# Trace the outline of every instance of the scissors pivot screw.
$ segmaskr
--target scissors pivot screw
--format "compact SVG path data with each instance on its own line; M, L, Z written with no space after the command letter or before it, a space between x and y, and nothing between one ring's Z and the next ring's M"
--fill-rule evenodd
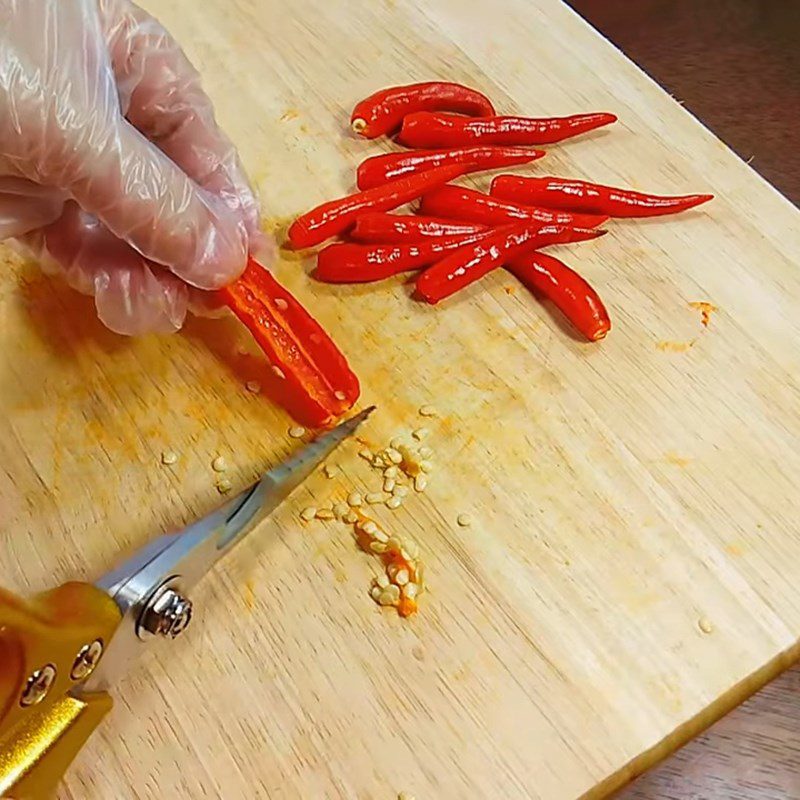
M173 588L163 587L154 596L148 604L141 616L138 628L139 638L147 638L148 634L175 638L183 632L190 623L192 616L192 603Z
M104 650L103 643L99 638L90 644L84 645L78 653L72 667L71 676L72 680L82 680L88 677L92 673L99 662Z
M20 700L21 706L26 707L34 706L43 700L50 690L56 678L57 672L56 668L51 664L47 664L31 674L27 681Z

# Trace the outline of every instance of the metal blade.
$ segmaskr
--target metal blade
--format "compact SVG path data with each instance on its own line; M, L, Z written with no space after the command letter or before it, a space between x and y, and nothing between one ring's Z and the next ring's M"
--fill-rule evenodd
M151 610L155 599L168 588L185 600L185 595L230 549L247 535L311 474L317 469L342 441L349 437L374 410L372 406L311 442L287 461L267 472L259 481L213 512L176 533L165 535L151 542L120 567L102 577L96 584L110 594L122 610L123 620L100 665L84 687L85 692L105 688L124 671L142 640L149 638L143 628L143 616ZM189 621L192 605L187 603L183 628ZM183 627L163 632L175 636Z

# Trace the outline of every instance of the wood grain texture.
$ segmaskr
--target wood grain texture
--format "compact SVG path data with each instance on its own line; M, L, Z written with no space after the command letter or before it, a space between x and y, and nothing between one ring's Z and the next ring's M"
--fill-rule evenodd
M364 382L364 399L381 405L369 434L379 441L415 425L415 408L434 401L443 411L431 438L442 468L427 491L386 520L418 538L425 552L431 587L419 617L406 623L378 610L365 594L371 568L341 527L300 528L296 508L338 495L368 478L352 449L342 456L343 479L315 479L197 593L200 623L179 642L148 655L118 693L117 710L70 774L62 797L379 798L407 789L419 797L590 798L608 794L763 684L796 657L800 628L798 510L798 319L800 230L797 211L566 7L551 0L504 0L501 9L478 2L330 3L255 0L191 6L183 0L158 9L196 64L261 193L270 224L350 187L356 163L383 146L350 139L344 129L351 103L378 86L437 76L475 84L511 113L557 114L599 107L621 115L617 128L552 150L546 169L666 191L711 190L718 201L679 220L617 224L598 245L569 248L564 257L597 285L614 314L615 328L601 347L577 343L522 291L507 294L508 278L496 274L442 309L419 308L399 281L368 288L322 288L306 278L307 263L285 258L276 271L336 335ZM92 320L88 304L8 254L0 285L0 581L23 592L69 577L91 577L113 563L120 551L217 503L209 461L219 452L231 459L237 486L290 451L287 416L241 387L258 372L257 359L233 355L244 339L232 322L192 322L182 336L128 342L106 333ZM720 307L706 330L689 303L700 299ZM157 463L165 447L182 455L172 470ZM454 525L461 510L477 519L466 531Z

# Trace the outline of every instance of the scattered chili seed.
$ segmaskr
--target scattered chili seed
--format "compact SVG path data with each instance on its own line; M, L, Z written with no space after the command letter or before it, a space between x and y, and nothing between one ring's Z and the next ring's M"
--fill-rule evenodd
M331 509L327 508L323 508L318 510L316 514L316 518L322 520L331 520L335 517L334 513Z
M713 625L709 619L705 618L701 618L698 622L698 626L701 631L706 634L710 634L714 631Z
M286 300L282 298L276 298L274 301L275 306L280 310L284 310L288 309L288 304Z
M212 469L216 472L224 472L228 469L228 465L226 459L222 456L218 456L211 462Z
M362 497L360 493L356 492L352 492L347 499L348 504L352 507L360 507L362 504Z
M422 492L426 489L427 485L427 478L424 473L420 473L415 477L414 482L414 487L416 492Z
M300 438L305 435L306 431L305 427L299 426L293 426L288 431L288 435L293 438Z
M248 392L255 393L259 393L261 389L260 382L253 380L246 382L245 386Z
M418 452L421 458L426 459L430 459L433 455L433 451L430 447L424 446L420 447Z
M385 505L390 509L394 510L400 507L402 503L402 499L398 496L395 495L388 499Z
M349 508L347 504L343 502L337 502L333 507L334 514L341 519L345 519L349 512Z
M438 411L433 405L427 404L420 407L418 412L421 416L426 417L434 417L438 416Z
M225 494L232 489L232 484L230 480L226 479L221 479L216 485L217 490L221 494Z
M466 513L460 513L457 518L457 524L462 527L467 527L471 525L472 519L470 515Z
M317 511L316 507L307 507L300 513L300 517L305 521L310 521L316 517Z
M366 494L365 499L368 504L372 505L380 503L384 500L382 493L378 492L371 492Z
M327 464L324 468L325 476L329 478L332 478L340 472L340 468L336 465L332 464Z
M285 374L281 368L276 365L271 366L271 371L280 379L285 379ZM338 399L343 399L342 397Z
M165 465L172 465L176 463L178 459L178 455L173 451L166 451L161 453L161 463Z
M424 427L414 430L412 433L413 438L420 441L426 438L429 434L429 429Z

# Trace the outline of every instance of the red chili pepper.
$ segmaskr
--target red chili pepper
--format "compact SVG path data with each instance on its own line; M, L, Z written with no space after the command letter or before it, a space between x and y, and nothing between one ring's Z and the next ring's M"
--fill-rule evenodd
M418 242L450 236L458 236L463 237L486 230L486 225L432 217L397 215L379 212L373 212L359 217L349 235L351 239L361 242L372 243L405 243Z
M578 331L590 341L598 341L606 336L611 327L609 315L598 294L581 276L558 259L540 252L534 252L514 259L506 264L506 268L512 273L528 288L541 294L552 302L562 312Z
M467 119L453 115L422 112L405 116L397 141L403 145L414 148L433 148L456 147L478 144L509 145L539 145L557 142L617 121L617 116L607 113L592 113L565 117L537 118L507 116L490 117L478 119Z
M476 146L454 149L425 150L384 154L366 159L358 168L357 177L357 184L360 189L364 190L410 174L449 164L463 164L467 173L529 163L545 155L545 151L519 147L505 147Z
M420 269L436 262L449 252L494 235L493 229L467 236L444 237L440 239L413 244L397 245L362 245L347 243L336 243L325 248L319 253L314 278L329 283L374 282L404 272Z
M221 299L247 327L269 360L271 385L289 413L299 421L312 426L326 426L353 406L359 395L359 382L343 355L320 325L286 289L281 286L271 273L250 259L243 275L231 285L218 291Z
M356 218L367 211L385 211L393 209L419 197L428 191L462 174L466 168L462 165L449 165L429 170L377 187L322 204L296 219L289 228L287 235L292 246L298 249L312 246L344 231L354 222Z
M460 289L474 282L504 263L533 250L552 244L574 242L597 238L606 231L529 222L519 225L497 229L490 237L476 243L460 248L428 269L416 280L416 293L428 303L434 304L448 297Z
M351 126L356 133L370 139L396 130L401 124L405 116L416 111L449 111L472 116L491 116L496 114L492 104L486 96L477 91L456 83L444 82L425 82L380 90L356 104L351 116Z
M613 217L650 217L676 213L686 210L713 199L712 194L699 194L679 196L659 196L577 180L554 177L528 178L518 178L512 175L502 175L495 178L491 185L491 194L500 198L539 204L549 208L592 214L603 214Z
M556 212L551 210L502 200L474 190L455 186L446 185L424 194L418 211L423 214L493 225L517 223L527 220L581 227L595 227L606 221L609 217Z

